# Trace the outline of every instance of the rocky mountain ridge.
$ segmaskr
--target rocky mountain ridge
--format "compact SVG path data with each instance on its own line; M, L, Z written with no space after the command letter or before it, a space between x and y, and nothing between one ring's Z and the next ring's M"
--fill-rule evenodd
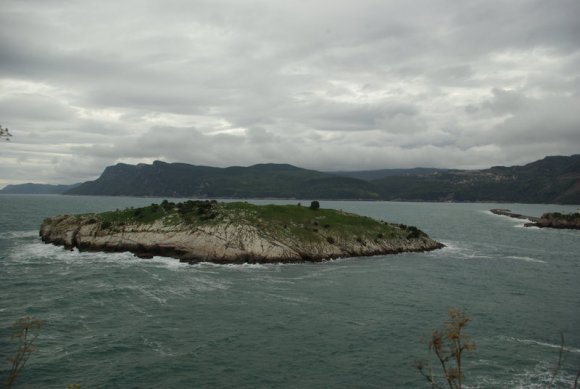
M262 164L246 167L219 168L157 161L151 164L119 164L107 167L98 179L86 182L65 192L70 195L143 196L158 197L223 198L274 198L407 201L535 203L580 204L580 155L566 156L552 156L521 166L504 167L500 166L480 170L434 169L428 168L326 173L285 164ZM22 192L30 189L20 188Z

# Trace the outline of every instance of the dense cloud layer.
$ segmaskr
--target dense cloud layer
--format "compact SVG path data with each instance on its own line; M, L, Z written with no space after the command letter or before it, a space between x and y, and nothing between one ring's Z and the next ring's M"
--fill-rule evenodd
M12 131L13 140L0 144L0 185L25 181L69 183L95 178L105 166L120 162L149 162L156 159L217 166L244 165L266 162L281 162L323 170L351 170L424 166L470 168L524 163L550 155L580 152L580 4L577 0L539 1L475 1L429 0L413 2L364 0L300 2L296 1L172 0L146 2L131 0L108 2L6 0L0 10L0 124Z

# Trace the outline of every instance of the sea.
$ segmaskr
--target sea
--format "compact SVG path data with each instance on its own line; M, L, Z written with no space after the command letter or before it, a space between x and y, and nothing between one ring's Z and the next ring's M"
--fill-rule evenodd
M33 351L17 378L15 388L63 388L76 383L83 389L98 388L431 388L415 367L418 360L427 360L435 377L441 370L427 343L432 331L444 327L450 307L464 310L472 319L464 331L475 343L477 349L463 353L464 388L571 388L580 367L580 231L526 228L523 221L490 214L491 208L504 208L533 217L549 211L574 212L578 206L519 204L321 201L321 207L338 209L396 223L416 226L447 246L433 252L339 259L319 263L218 265L210 263L187 264L171 258L140 259L129 253L100 253L71 251L41 242L38 236L39 224L48 216L113 210L159 203L163 198L103 197L48 195L1 195L0 200L0 378L4 381L11 366L7 359L15 355L19 339L12 337L14 322L26 316L42 320L42 328L32 331ZM298 200L246 200L258 204L287 204Z

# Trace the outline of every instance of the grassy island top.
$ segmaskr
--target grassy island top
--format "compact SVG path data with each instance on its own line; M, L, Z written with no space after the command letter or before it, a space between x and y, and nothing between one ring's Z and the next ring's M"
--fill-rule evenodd
M175 203L166 200L161 203L139 208L131 208L92 215L92 222L99 222L102 229L118 232L134 225L160 223L164 226L173 226L185 229L222 224L251 225L270 235L279 236L295 236L309 241L326 240L330 243L335 239L379 239L400 240L427 237L426 234L414 227L383 222L367 217L332 209L320 209L317 202L312 202L312 206L290 205L256 205L243 202L220 203L214 200L208 201L190 201Z

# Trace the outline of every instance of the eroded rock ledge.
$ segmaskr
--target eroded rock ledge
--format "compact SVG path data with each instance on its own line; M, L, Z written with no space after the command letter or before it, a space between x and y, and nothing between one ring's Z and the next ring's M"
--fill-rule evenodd
M44 242L64 246L70 249L76 248L81 251L130 252L142 257L148 257L156 255L174 257L186 262L253 263L318 261L341 257L353 257L435 250L444 246L416 228L382 222L370 218L329 209L313 209L296 205L274 206L260 206L244 203L218 203L214 201L192 201L176 204L165 201L160 205L154 204L148 207L99 214L65 215L44 219L40 229L40 236Z

